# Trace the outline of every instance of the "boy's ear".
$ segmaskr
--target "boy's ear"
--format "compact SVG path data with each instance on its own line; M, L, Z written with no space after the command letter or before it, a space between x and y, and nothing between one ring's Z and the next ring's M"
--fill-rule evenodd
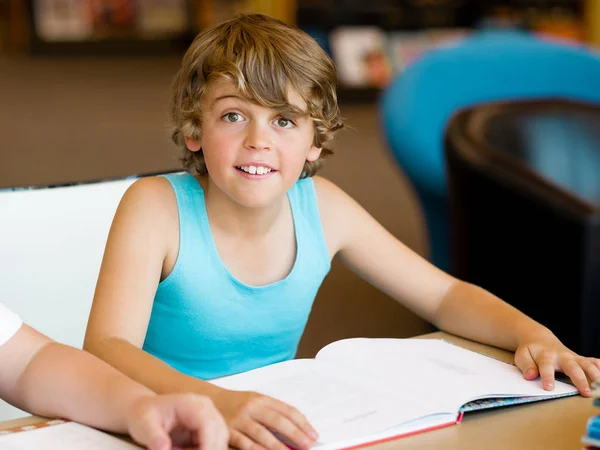
M311 146L311 148L309 151L309 153L306 158L308 162L312 162L316 161L319 157L322 151L322 148L314 147L316 146Z
M201 141L196 139L191 138L186 136L185 138L184 136L186 146L190 151L195 152L199 151L201 148Z

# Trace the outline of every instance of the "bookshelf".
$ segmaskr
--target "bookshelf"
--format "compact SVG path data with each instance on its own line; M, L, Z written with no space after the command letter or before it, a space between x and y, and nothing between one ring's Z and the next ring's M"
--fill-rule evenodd
M12 54L49 55L83 55L149 53L159 53L183 50L192 33L188 17L187 0L151 0L145 3L134 0L118 0L103 2L103 0L9 0L4 12L6 26L0 28L0 32L4 37L4 53ZM177 11L177 6L182 6L181 10Z
M253 11L269 14L290 23L295 23L296 0L9 0L0 2L0 34L4 43L4 53L28 53L34 55L73 55L126 54L178 52L185 50L193 38L201 29L239 13Z
M0 52L12 54L51 55L105 55L165 54L182 53L201 29L241 12L263 12L299 26L313 36L335 60L340 74L340 100L348 102L373 102L389 80L419 57L424 51L460 38L477 28L487 26L510 26L532 30L538 33L600 47L600 0L413 0L63 0L0 0Z
M403 71L423 53L439 46L450 45L476 29L504 27L523 29L548 37L580 44L592 40L591 30L595 32L596 40L600 40L600 0L488 0L484 2L477 0L371 0L367 1L351 0L303 0L298 2L297 25L313 35L333 57L340 73L340 98L352 101L375 101L381 89L395 76ZM374 52L385 56L372 58L366 56ZM597 24L591 23L594 16ZM374 64L366 62L369 58Z

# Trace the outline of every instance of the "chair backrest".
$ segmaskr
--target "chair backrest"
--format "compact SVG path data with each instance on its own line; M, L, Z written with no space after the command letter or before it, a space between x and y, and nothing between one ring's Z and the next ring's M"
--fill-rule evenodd
M87 183L68 186L7 190L0 190L0 301L19 314L26 323L59 342L81 348L107 237L115 211L124 192L138 177ZM7 420L25 415L24 413L0 401L0 420Z
M505 31L481 31L453 46L428 52L392 82L382 95L380 109L384 131L390 150L411 181L422 204L430 239L431 259L437 266L447 270L449 266L448 248L447 183L443 146L444 133L450 118L460 110L476 104L508 100L552 98L599 102L600 56L583 47L542 40L526 33Z
M600 356L600 329L597 325L600 309L600 186L600 104L558 100L535 100L477 105L454 116L449 125L445 140L445 154L448 170L451 242L453 271L459 278L484 287L553 331L562 342L575 352L591 356ZM545 307L558 302L562 307Z

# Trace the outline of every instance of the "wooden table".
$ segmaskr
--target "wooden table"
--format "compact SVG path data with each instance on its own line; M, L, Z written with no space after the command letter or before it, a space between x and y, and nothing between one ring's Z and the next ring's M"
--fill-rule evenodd
M369 447L372 450L417 449L422 450L433 449L487 450L528 449L580 449L584 446L580 441L584 433L587 420L592 416L600 413L600 409L594 408L591 399L578 396L465 414L463 422L457 425L408 437ZM513 361L511 353L472 342L443 333L433 333L420 337L425 338L442 338L472 350L478 351L506 361ZM4 429L37 423L45 419L31 416L26 418L0 423L0 429Z

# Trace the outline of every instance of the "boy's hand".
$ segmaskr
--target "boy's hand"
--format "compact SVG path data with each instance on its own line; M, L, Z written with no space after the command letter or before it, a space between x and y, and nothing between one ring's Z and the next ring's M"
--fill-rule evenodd
M230 445L241 450L247 450L254 449L257 443L262 448L270 450L288 450L288 447L277 438L274 433L278 434L300 449L305 450L310 448L315 442L318 436L316 432L301 413L293 407L276 399L253 392L224 390L213 398L229 427L230 435Z
M176 395L149 396L137 401L129 412L128 425L129 433L134 440L146 446L150 450L170 450L174 448L190 447L202 450L224 450L228 448L229 435L227 425L209 398L194 394L179 394Z
M541 375L544 390L554 390L554 375L556 371L562 372L570 378L583 397L591 396L590 382L600 378L600 359L580 356L567 348L556 337L546 337L539 339L533 339L520 345L515 352L515 363L522 372L525 379L532 380Z

